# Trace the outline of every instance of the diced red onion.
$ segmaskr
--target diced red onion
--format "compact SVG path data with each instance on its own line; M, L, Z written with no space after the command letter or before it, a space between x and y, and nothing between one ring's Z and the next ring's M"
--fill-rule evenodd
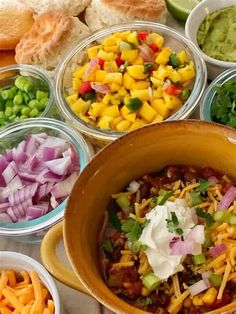
M154 53L153 51L149 46L145 45L142 45L138 46L138 47L140 51L140 55L144 60L144 62L153 62L154 58Z
M75 181L79 173L79 157L74 146L69 144L63 139L52 136L48 136L45 132L40 134L31 134L15 148L6 151L4 155L0 155L0 214L4 221L13 222L29 220L37 218L45 214L58 206L70 192Z
M220 181L214 176L212 176L208 178L208 181L213 184L216 184Z
M92 58L88 64L88 65L84 73L84 76L87 77L93 72L97 69L98 63L99 62L98 58L94 57L96 58Z
M230 207L231 203L235 200L236 196L236 188L235 186L231 186L227 191L220 202L219 203L217 207L218 209L222 210L226 210Z
M227 250L227 246L226 245L222 243L222 244L212 247L209 249L209 253L210 253L212 257L216 257L220 255L225 251Z
M194 254L194 242L190 241L181 241L180 239L174 243L171 240L171 246L169 242L170 251L170 255L179 255Z
M198 243L203 244L205 241L205 229L204 225L197 225L186 235L185 240L192 241L196 243Z
M200 275L202 275L202 279L204 280L209 279L210 275L210 273L208 272L204 272Z
M10 216L6 213L0 213L0 222L11 223L13 222Z
M132 193L136 193L140 187L140 184L136 181L131 181L128 188L127 189L128 191Z
M110 88L109 85L105 84L92 84L92 89L103 94L106 94L110 92Z
M192 296L194 296L204 291L210 287L211 286L209 280L208 280L204 279L206 280L201 280L194 284L188 287L189 290Z

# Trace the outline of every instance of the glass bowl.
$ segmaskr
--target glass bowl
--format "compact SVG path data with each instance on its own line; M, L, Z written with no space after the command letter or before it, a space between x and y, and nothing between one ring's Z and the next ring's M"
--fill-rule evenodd
M0 68L0 88L9 87L14 85L15 79L20 76L30 77L40 90L44 91L49 93L49 98L45 109L41 112L40 117L50 117L48 116L59 118L59 116L55 105L54 96L53 85L52 81L48 76L48 75L37 68L32 66L24 65L19 65L15 64L17 65L12 65ZM14 115L14 113L11 114Z
M180 109L166 120L177 120L186 118L194 111L203 92L205 87L207 76L205 63L194 44L176 31L164 25L150 22L137 21L132 23L117 25L107 28L102 29L94 33L80 42L74 50L62 61L57 70L55 82L55 95L57 104L65 119L67 121L77 129L90 138L91 141L101 145L103 145L116 139L125 132L110 131L91 126L75 115L67 103L66 98L72 85L72 73L78 65L82 63L87 48L99 42L108 36L116 32L129 31L139 31L156 32L163 35L165 39L165 44L176 51L185 50L188 56L194 63L196 70L196 76L190 97L188 99Z
M75 147L80 159L80 172L83 170L90 160L93 153L92 148L86 142L82 136L63 122L48 118L33 118L23 121L13 123L3 128L0 132L0 153L4 153L5 149L14 147L28 135L33 133L34 134L45 132L50 135L56 136L64 139ZM39 242L48 229L63 218L64 210L66 203L66 199L54 209L42 217L33 220L22 222L12 223L0 222L0 235L9 236L18 241L23 242Z
M211 115L211 108L213 100L217 97L217 92L213 87L217 84L223 84L230 80L232 80L236 81L236 68L232 68L234 69L229 69L220 74L216 79L212 81L212 82L205 91L202 98L200 106L200 119L202 120L213 121Z

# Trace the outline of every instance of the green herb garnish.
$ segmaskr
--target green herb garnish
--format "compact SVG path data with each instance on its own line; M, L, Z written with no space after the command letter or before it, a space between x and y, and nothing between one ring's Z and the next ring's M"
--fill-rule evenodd
M161 190L160 190L159 194L161 195L157 198L157 203L158 205L164 205L167 200L174 194L175 191L173 190L173 191L165 191L165 193L162 192L161 194L160 194ZM163 189L162 191L164 191Z
M216 91L216 95L213 100L211 108L211 116L213 121L220 123L225 124L234 128L236 128L236 82L232 80L230 80L225 83L221 85L217 84L212 88Z
M201 178L199 180L200 185L195 191L200 193L203 194L207 191L208 188L211 184L209 181Z
M203 200L202 194L205 194L207 190L211 183L207 180L200 178L199 181L199 187L190 193L191 205L191 206L195 206L201 203Z
M136 98L132 98L130 99L128 104L126 105L130 111L134 112L135 111L144 104L142 102L138 97L134 97Z
M181 238L182 242L183 240L183 232L182 228L179 227L179 222L177 217L175 213L176 212L171 212L171 219L166 219L167 224L167 228L170 233L174 233L178 234Z
M129 219L121 226L121 230L125 232L126 234L127 239L131 242L136 242L140 238L142 231L144 228L149 222L149 220L144 220L146 221L142 224L141 224L135 220L131 219Z
M144 305L149 306L147 305L152 305L153 303L153 301L150 297L146 297L144 301Z
M109 222L117 231L121 231L121 223L114 209L112 207L110 210L109 208L108 214L108 218Z
M152 63L144 63L144 74L147 74L151 72L154 68L154 64Z
M196 212L197 216L198 216L204 219L208 227L210 227L214 222L214 220L212 216L211 215L200 208L196 208Z

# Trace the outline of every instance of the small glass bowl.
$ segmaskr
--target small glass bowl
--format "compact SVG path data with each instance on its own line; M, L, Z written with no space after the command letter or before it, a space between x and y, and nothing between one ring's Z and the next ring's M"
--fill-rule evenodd
M60 137L66 140L70 143L73 144L80 158L80 171L83 170L90 160L93 154L93 149L76 130L74 130L63 122L48 118L29 118L29 119L11 124L5 127L0 130L0 153L3 153L4 149L15 147L20 142L25 139L27 135L34 133L35 134L45 132L50 135ZM17 241L28 243L39 242L47 230L53 225L60 221L63 217L66 204L66 200L65 200L53 210L41 217L30 221L14 223L5 223L0 221L0 235L8 236Z
M66 121L67 121L77 129L83 133L94 143L101 145L101 146L116 139L126 132L119 132L100 129L92 126L88 124L74 114L67 103L66 98L72 85L72 73L82 62L87 48L94 45L115 32L129 31L139 31L156 32L163 35L165 38L165 44L176 51L185 49L190 59L194 62L196 70L196 76L193 88L190 96L183 106L179 110L166 120L177 120L187 118L195 109L200 99L205 87L207 76L205 64L203 59L194 44L176 31L164 25L151 22L138 21L131 23L117 25L101 29L83 40L77 46L61 63L58 68L55 81L56 82L55 93L56 101Z
M227 82L228 80L232 80L236 81L236 68L232 68L234 69L229 69L220 74L216 79L212 81L212 82L205 91L202 98L200 106L200 119L203 120L209 121L213 121L211 115L211 109L212 103L215 97L217 97L217 93L214 89L213 87L217 84L223 84Z
M49 93L49 98L45 110L41 113L40 117L49 117L49 116L57 118L59 117L56 106L55 106L53 86L52 80L48 76L48 75L37 68L32 66L24 65L19 65L15 64L17 65L12 65L0 68L0 88L7 87L13 85L16 78L20 75L32 78L40 87L44 91Z

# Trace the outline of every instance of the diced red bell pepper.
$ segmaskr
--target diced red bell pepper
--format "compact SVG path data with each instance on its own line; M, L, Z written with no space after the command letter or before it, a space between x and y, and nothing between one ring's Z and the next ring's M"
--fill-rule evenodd
M125 63L125 61L120 58L122 57L118 56L115 60L117 64L118 68L119 67Z
M166 93L169 94L177 96L179 96L180 92L181 94L181 89L178 85L174 84L172 84L168 86L165 90Z
M149 34L146 32L138 32L138 39L141 41L145 40L146 38Z
M102 70L104 67L104 62L106 61L102 60L104 59L98 58L98 64Z
M80 95L81 94L84 94L92 90L92 87L90 81L85 81L87 82L83 82L79 90Z
M154 43L152 43L148 46L154 51L152 52L156 52L160 51L160 48Z

